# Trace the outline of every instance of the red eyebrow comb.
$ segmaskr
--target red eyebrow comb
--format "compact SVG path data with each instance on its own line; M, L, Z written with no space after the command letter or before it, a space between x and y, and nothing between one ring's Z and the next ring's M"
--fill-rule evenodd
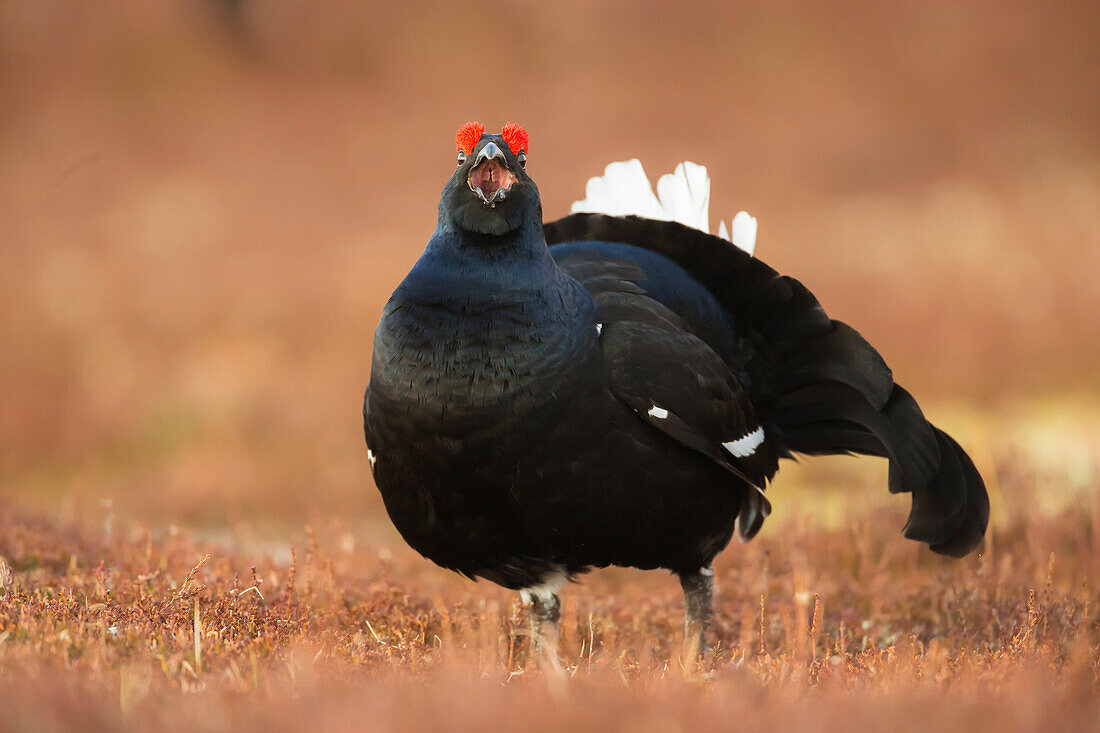
M471 121L461 126L457 131L455 140L456 144L456 151L465 151L467 155L471 154L473 149L485 130L485 126L479 122Z
M526 152L529 148L529 136L526 130L521 126L515 123L508 123L502 129L502 135L504 139L508 144L513 154L518 154L521 150Z

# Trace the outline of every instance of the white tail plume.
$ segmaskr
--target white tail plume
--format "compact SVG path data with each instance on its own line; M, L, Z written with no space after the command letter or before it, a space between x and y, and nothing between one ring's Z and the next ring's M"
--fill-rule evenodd
M656 196L640 160L633 160L608 163L603 176L590 178L585 186L585 199L573 202L571 209L572 213L600 213L615 216L635 215L658 220L675 221L696 229L709 233L709 213L710 183L706 167L687 161L680 163L672 173L661 176L657 183ZM754 251L757 229L757 220L742 210L733 218L729 231L724 221L719 222L718 236L731 242L751 255Z

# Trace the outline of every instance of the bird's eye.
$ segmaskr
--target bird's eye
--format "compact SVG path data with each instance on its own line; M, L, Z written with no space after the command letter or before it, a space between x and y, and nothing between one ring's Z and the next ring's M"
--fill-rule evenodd
M521 168L525 169L527 160L526 152L522 151L521 150L517 157L519 164Z
M458 153L457 162L459 166L465 163L467 156L466 152L463 150L459 150Z

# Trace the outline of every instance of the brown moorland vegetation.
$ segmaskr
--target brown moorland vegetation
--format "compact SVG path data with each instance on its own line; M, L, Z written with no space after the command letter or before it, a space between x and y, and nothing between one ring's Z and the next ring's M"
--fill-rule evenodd
M566 591L561 653L565 675L544 672L531 647L523 611L514 595L488 584L457 580L404 550L360 545L347 527L303 528L294 547L232 548L179 530L119 529L112 521L64 528L4 508L0 515L0 721L9 730L33 730L95 727L176 730L258 729L269 730L467 730L473 728L699 730L754 728L995 730L1095 729L1100 722L1100 495L1094 482L1075 495L1064 495L1067 477L1039 473L1018 458L1006 457L991 476L999 513L983 553L954 563L898 539L898 510L847 509L848 520L832 528L806 514L719 558L715 645L699 665L686 664L680 652L682 603L675 583L662 574L599 570ZM1061 508L1043 512L1041 493L1062 494Z

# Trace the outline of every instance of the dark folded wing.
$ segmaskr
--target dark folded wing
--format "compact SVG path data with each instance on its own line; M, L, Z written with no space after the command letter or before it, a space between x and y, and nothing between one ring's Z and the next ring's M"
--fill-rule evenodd
M630 261L604 258L595 253L581 253L562 260L561 267L590 290L601 312L600 339L607 380L614 394L643 420L678 443L706 456L756 488L748 490L737 523L744 539L752 537L771 508L761 492L777 469L777 454L746 393L727 363L704 341L689 331L682 317L649 296L638 283L645 274Z

